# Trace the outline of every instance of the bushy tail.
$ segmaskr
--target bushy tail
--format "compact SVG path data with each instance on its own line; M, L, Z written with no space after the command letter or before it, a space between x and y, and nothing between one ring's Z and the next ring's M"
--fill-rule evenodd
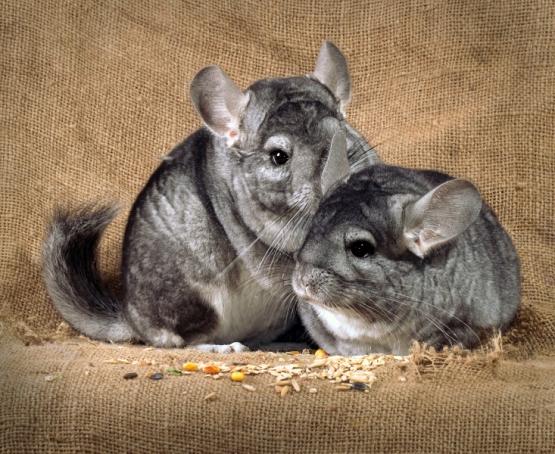
M103 283L98 270L96 256L98 244L102 233L118 212L114 207L104 207L84 207L73 212L58 210L55 214L44 244L43 253L43 275L49 293L57 309L68 323L83 334L95 339L118 342L133 339L133 331L123 317L119 303L113 294Z

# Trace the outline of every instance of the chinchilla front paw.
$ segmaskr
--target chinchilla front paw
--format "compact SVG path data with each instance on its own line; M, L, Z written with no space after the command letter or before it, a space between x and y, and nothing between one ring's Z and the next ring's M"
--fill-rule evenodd
M230 344L199 344L190 347L206 352L221 353L230 353L250 351L248 347L239 342L234 342Z

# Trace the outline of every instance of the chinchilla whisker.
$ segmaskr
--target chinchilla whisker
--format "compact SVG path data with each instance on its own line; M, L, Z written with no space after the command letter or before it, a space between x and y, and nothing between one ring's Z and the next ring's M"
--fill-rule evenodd
M469 324L455 315L451 313L445 309L434 305L425 301L419 299L415 299L397 292L392 292L397 298L392 297L383 295L379 295L376 291L375 294L381 298L387 299L391 301L399 304L403 304L410 308L418 311L423 314L427 314L431 316L430 312L426 312L421 308L412 306L407 302L402 300L407 300L414 303L422 304L428 306L432 309L446 314L452 319L458 322L470 331L473 336L478 340L480 340L480 336L476 332ZM371 288L366 291L372 292ZM449 328L446 326L447 330Z
M275 257L283 253L277 248L277 246L284 236L287 234L289 225L296 222L297 217L300 216L301 211L298 208L288 221L280 230L268 248L267 252L264 255L259 265L260 268L265 260L268 256L271 260L270 267Z
M280 216L274 223L274 225L285 217L293 213L293 214L287 222L278 232L275 236L272 242L268 247L259 264L257 268L257 272L261 268L269 254L276 253L280 251L275 252L275 246L277 245L282 234L288 226L289 224L295 217L298 213L298 209L294 206L288 211L286 215Z
M446 331L454 332L449 326L442 322L439 318L435 317L430 313L425 311L420 308L415 307L411 306L406 302L399 300L393 299L389 299L397 304L403 305L410 309L419 313L434 326L441 332L451 341L457 342L456 338L454 338Z
M231 268L232 268L234 264L238 261L260 240L260 236L259 236L239 253L222 271L220 271L216 277L218 279ZM289 210L288 212L282 215L276 219L273 223L274 224L278 222L285 217L290 214L293 210ZM265 227L266 230L270 227Z
M406 313L410 315L410 311L415 311L420 313L432 323L433 321L435 326L439 328L438 324L442 326L446 329L450 329L450 328L431 314L425 311L420 308L409 305L407 302L400 300L392 298L384 298L380 295L379 297L387 300L406 307L406 308L410 310ZM366 301L361 301L361 304L372 304L374 308L377 306L374 300L367 299ZM388 310L382 307L381 306L380 309Z
M385 295L378 292L370 288L365 288L365 292L373 293L380 298L387 299L394 302L398 303L402 303L404 300L428 306L434 310L436 310L446 314L451 318L455 320L460 323L473 332L473 335L478 339L480 338L475 331L463 320L451 313L447 310L425 301L421 299L414 298L402 293L389 290L387 291L394 296ZM440 289L435 289L436 292L446 293L449 294L447 291ZM359 279L362 281L367 281L371 282L371 279ZM412 305L408 307L413 308Z
M395 330L395 327L399 324L394 320L393 316L387 315L388 310L385 312L380 309L376 310L378 308L373 308L367 307L368 312L374 319L382 317L386 318L390 322L391 326L388 334L393 336L397 342L397 344L400 344L400 339ZM365 315L360 308L355 306L349 306L354 312L359 314L360 317L364 319ZM379 321L374 323L380 323Z
M296 314L297 302L296 295L291 290L287 296L286 295L285 304L287 305L286 316L286 320L290 320L295 318Z
M260 242L260 237L259 239L258 237L245 248L227 265L217 274L215 279L218 280L236 264L259 240Z

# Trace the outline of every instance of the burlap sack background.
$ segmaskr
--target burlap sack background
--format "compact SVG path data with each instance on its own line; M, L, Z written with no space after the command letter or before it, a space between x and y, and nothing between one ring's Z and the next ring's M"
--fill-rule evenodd
M555 351L554 257L555 83L555 6L552 1L463 1L185 2L169 1L43 2L4 0L0 16L2 95L1 205L0 258L2 331L0 383L3 403L0 407L0 450L8 452L38 451L140 452L193 450L199 452L272 452L296 450L303 452L432 452L546 452L555 445L554 355ZM38 342L52 337L60 321L46 295L40 277L40 244L46 222L56 202L72 204L99 199L119 200L124 208L103 242L102 260L108 275L117 279L120 243L127 210L146 179L173 145L201 125L186 94L189 81L203 65L218 63L242 88L258 78L309 73L323 39L332 39L347 56L355 90L348 118L376 148L385 161L410 166L439 169L475 182L513 237L523 264L523 310L504 343L510 358L481 367L459 366L400 384L391 369L369 394L339 394L323 382L317 396L298 395L283 400L269 392L248 394L223 382L208 383L202 379L122 382L120 370L101 362L117 355L133 359L145 355L139 347L94 345L78 338L26 347L8 334L16 330L24 340ZM215 388L225 398L207 405L201 397ZM207 359L198 353L173 351L173 356ZM244 357L251 361L268 361L264 354L254 353ZM45 373L61 373L61 380L44 382ZM154 351L148 354L162 360L168 352Z

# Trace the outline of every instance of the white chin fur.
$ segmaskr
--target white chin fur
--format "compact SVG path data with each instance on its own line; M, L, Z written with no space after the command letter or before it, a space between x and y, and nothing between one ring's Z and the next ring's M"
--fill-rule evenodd
M340 339L350 340L354 340L371 338L378 339L387 334L389 330L381 323L369 323L359 317L348 314L341 311L323 307L319 305L312 306L327 329Z

